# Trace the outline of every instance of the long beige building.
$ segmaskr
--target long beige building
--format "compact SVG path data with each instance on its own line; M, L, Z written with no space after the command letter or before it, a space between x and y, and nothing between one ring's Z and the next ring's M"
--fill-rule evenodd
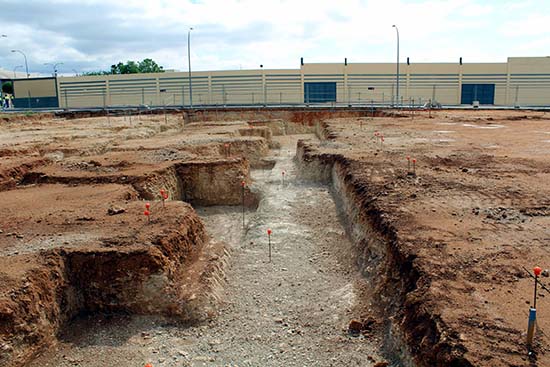
M400 63L399 88L399 98L397 98L396 63L302 63L299 69L271 69L192 72L192 106L219 105L330 104L386 104L419 105L431 100L446 105L470 105L476 100L482 105L509 106L550 106L550 57L511 57L504 63ZM62 108L111 107L120 106L190 106L189 74L184 72L165 72L167 73L69 77L60 77L55 80L58 106ZM21 80L15 80L15 90L16 106L25 107L30 104L34 107L39 107L40 103L36 104L32 89ZM51 89L36 86L37 90Z

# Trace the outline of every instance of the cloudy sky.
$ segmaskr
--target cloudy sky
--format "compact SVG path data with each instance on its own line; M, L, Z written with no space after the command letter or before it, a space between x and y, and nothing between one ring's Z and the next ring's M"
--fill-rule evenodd
M391 24L397 24L401 34L401 58L410 57L412 62L456 62L461 55L465 62L504 62L508 56L550 56L550 0L455 0L447 1L425 0L278 0L0 0L0 33L8 36L0 38L0 68L11 70L16 66L24 64L22 55L9 51L17 48L27 54L30 72L51 73L51 67L43 63L64 62L58 69L63 74L104 69L119 61L152 58L168 69L187 70L187 30L193 26L191 59L194 70L239 69L257 68L261 63L267 68L298 68L300 56L307 62L342 62L345 56L351 62L391 62L395 60L396 36Z

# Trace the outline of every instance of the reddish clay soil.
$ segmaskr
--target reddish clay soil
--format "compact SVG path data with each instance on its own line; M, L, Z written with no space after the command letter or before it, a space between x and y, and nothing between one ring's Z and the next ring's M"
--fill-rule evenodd
M57 337L74 318L83 314L106 313L176 317L179 321L194 322L210 318L218 304L217 291L223 281L227 255L226 244L210 239L202 221L191 206L239 205L243 202L241 182L246 182L244 206L255 208L258 204L255 194L250 191L250 167L270 168L276 163L263 159L276 144L271 139L273 132L278 135L311 130L312 126L289 124L281 120L263 119L249 123L245 121L190 122L180 114L67 118L45 114L31 116L3 115L0 127L0 196L3 210L0 231L0 364L25 365L49 347L57 344ZM146 201L151 204L150 223L144 214ZM161 189L167 194L166 204L162 205Z
M241 181L249 181L249 161L259 162L263 151L268 149L260 127L258 133L243 138L238 130L249 126L238 122L206 127L188 126L182 131L180 116L150 116L130 119L121 117L64 120L47 115L30 119L18 119L12 116L0 128L0 198L3 210L0 233L0 364L25 364L48 346L56 343L56 337L70 320L77 315L98 312L120 312L134 314L172 316L185 321L195 321L209 316L214 306L213 289L219 282L226 254L225 245L209 239L202 222L188 202L209 205L241 203ZM150 204L150 221L144 216L146 199ZM162 206L160 190L167 192L167 202ZM249 193L248 206L254 203Z
M349 256L356 261L372 289L365 291L369 304L377 304L380 318L393 332L386 354L412 366L550 366L550 341L545 334L550 326L550 293L541 289L537 303L538 323L533 353L528 355L525 341L528 310L533 301L533 280L523 268L550 268L550 114L539 112L499 111L448 111L405 113L396 116L331 118L330 113L294 113L285 120L261 120L241 111L244 121L184 123L181 115L68 119L48 115L4 118L0 126L0 201L2 205L0 237L0 365L24 365L57 341L57 337L71 320L80 314L109 313L173 316L191 322L211 317L217 307L214 288L221 286L227 254L225 244L212 240L192 206L237 205L241 204L241 181L251 185L250 167L265 168L276 163L265 159L270 149L282 146L273 136L308 132L317 123L321 142L310 140L299 143L299 158L339 167L333 170L334 197L348 223L353 247ZM246 187L247 206L256 207L258 198ZM143 214L146 200L152 203L151 223ZM373 360L357 356L358 365L375 365ZM164 208L161 201L160 189L169 195Z
M305 143L308 159L339 162L342 169L342 180L354 188L363 211L386 242L386 256L372 276L384 278L377 290L386 313L402 331L404 340L417 363L426 366L550 366L550 293L539 289L538 322L534 352L529 358L526 346L526 331L529 307L533 302L533 281L523 267L532 272L534 266L550 269L550 114L541 112L491 111L436 111L429 119L428 112L404 113L402 118L385 118L335 119L326 121L319 130L324 139L320 144ZM363 261L377 263L375 250L367 245L363 250ZM541 283L550 284L547 271ZM402 297L391 296L400 290ZM403 277L410 280L403 286Z

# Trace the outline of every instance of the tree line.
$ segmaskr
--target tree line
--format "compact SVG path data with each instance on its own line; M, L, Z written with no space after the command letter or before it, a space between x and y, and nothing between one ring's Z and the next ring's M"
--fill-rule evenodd
M159 66L155 61L149 58L137 62L135 61L128 61L125 63L120 62L111 66L110 70L85 72L81 74L85 76L102 75L110 75L127 74L150 73L160 73L164 72L163 66Z

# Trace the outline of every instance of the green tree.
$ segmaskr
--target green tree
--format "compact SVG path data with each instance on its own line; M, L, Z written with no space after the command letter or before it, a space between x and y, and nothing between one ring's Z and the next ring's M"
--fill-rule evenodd
M13 94L13 86L12 82L4 82L2 85L2 92L8 94Z
M149 58L143 60L138 62L132 61L128 61L125 63L120 62L111 66L110 70L106 71L95 71L85 72L81 74L84 76L111 75L127 74L148 73L159 73L164 72L163 66L159 66L155 61Z
M151 73L164 72L163 67L158 65L156 62L149 58L148 58L139 62L131 61L127 61L125 64L121 62L117 64L111 66L111 74L126 74L147 73Z
M140 73L157 73L164 72L163 67L158 65L155 61L149 58L147 58L138 63L138 68Z

